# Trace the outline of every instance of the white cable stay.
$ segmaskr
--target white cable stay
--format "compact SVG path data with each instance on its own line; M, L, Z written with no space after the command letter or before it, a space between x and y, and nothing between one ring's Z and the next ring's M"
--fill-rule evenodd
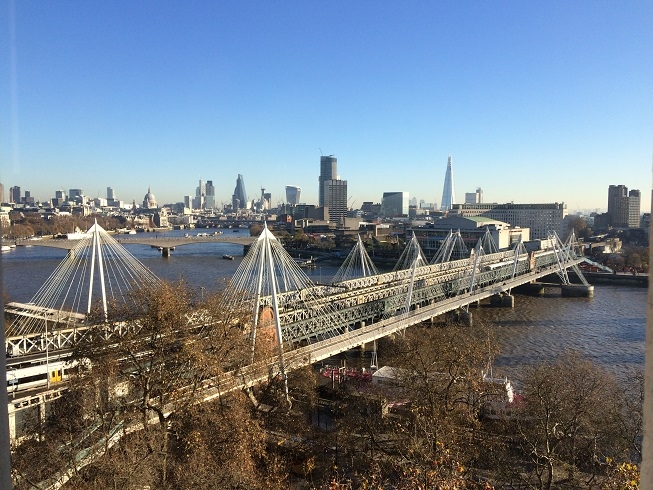
M410 241L406 245L393 270L394 271L409 269L429 264L425 257L415 234L413 234Z
M455 234L451 229L449 233L441 244L436 253L431 261L431 264L436 264L448 262L452 260L458 260L469 257L469 252L463 240L459 229Z
M277 343L292 342L284 334L285 325L280 323L280 312L296 310L302 318L324 316L333 324L322 325L314 340L319 340L338 335L346 328L346 322L338 319L336 307L327 295L334 288L314 284L290 255L286 251L266 225L263 231L254 243L236 271L230 283L225 290L227 303L244 311L250 311L252 316L251 330L250 334L253 350L257 342L258 329L269 329L274 324Z
M79 323L98 301L106 318L108 302L123 303L128 299L130 292L143 286L161 283L160 279L132 255L96 222L70 251L24 308L13 309L18 312L17 317L7 325L7 331L14 335L28 335L45 331L49 319L49 329L70 327L72 323ZM25 315L19 314L22 309Z
M377 275L379 272L366 251L360 235L357 235L357 240L356 244L352 249L345 260L332 279L332 283L338 283L353 279Z

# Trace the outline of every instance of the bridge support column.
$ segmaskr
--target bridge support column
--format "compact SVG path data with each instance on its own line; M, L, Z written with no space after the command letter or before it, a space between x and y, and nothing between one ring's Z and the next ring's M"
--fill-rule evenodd
M465 326L469 327L473 326L473 316L471 312L462 310L460 312L460 322Z
M536 283L530 283L524 284L519 286L514 289L520 293L533 296L540 296L544 295L544 285Z
M170 248L168 247L162 247L161 254L162 252L162 257L169 257L170 255Z
M578 285L574 284L568 285L561 285L561 295L564 297L586 297L590 298L593 297L594 286L590 285L586 286L581 284Z
M500 293L491 297L490 300L492 306L514 308L514 297L510 295L504 293Z

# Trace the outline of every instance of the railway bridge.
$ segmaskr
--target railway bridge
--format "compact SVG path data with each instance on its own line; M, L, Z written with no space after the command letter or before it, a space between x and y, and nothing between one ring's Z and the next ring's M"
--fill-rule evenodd
M470 305L490 296L503 305L513 306L511 289L553 273L558 274L567 293L591 295L592 287L586 281L580 285L570 285L566 269L571 268L582 278L577 265L584 259L575 252L573 236L564 244L553 235L545 249L528 252L520 242L512 250L496 252L480 243L465 257L450 261L455 235L442 245L444 252L435 263L427 263L415 237L408 244L394 271L379 274L359 239L330 285L314 284L265 227L241 263L225 293L230 304L251 312L250 333L252 351L261 329L273 330L278 341L278 355L262 364L258 362L239 370L238 375L226 374L216 389L206 391L207 400L223 392L252 385L267 377L271 371L284 374L289 370L321 360L454 310L471 321ZM106 317L111 303L125 297L130 289L160 281L96 223L72 250L28 304L10 303L5 307L8 378L12 372L10 414L57 396L61 372L54 378L47 366L49 359L65 358L87 331L95 327L86 323L92 304L100 303ZM34 391L22 391L21 369L40 368L43 377L35 380ZM200 311L189 320L189 327L202 324L202 316ZM111 333L112 338L120 339L121 331Z

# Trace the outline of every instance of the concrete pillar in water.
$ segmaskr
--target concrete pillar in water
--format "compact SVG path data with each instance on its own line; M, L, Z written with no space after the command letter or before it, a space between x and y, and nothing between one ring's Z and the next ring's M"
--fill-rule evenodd
M506 294L502 296L501 301L501 306L503 307L510 308L514 308L514 296Z
M523 294L534 296L540 296L544 294L544 285L536 283L527 283L529 284L524 284L517 287L513 289Z
M163 247L161 251L162 253L162 257L169 257L170 255L170 248L168 247Z
M590 298L593 297L594 287L595 286L589 285L590 286L572 284L568 285L561 285L561 295L564 297L586 297Z
M460 321L464 326L468 326L469 327L473 326L473 317L472 312L461 310L460 315Z
M490 304L493 306L502 306L502 296L501 294L497 294L490 297Z

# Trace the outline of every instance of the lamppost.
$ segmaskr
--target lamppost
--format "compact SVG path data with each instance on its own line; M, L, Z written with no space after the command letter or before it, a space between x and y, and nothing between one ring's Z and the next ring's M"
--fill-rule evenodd
M46 355L46 373L47 387L49 390L50 386L50 382L49 361L49 343L48 339L47 320L47 309L42 310L44 314L45 330Z

